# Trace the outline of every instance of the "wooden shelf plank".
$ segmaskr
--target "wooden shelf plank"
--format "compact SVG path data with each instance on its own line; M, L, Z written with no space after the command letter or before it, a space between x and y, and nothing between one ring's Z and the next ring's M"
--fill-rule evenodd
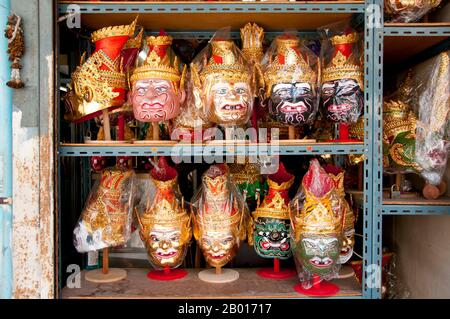
M109 299L116 298L173 299L194 299L257 298L303 298L307 297L298 293L292 288L299 282L296 277L284 280L270 280L259 277L256 273L257 269L249 268L234 269L240 273L240 278L235 282L224 284L213 284L204 282L198 279L198 272L204 269L189 269L187 277L174 281L154 281L147 279L146 275L149 269L137 268L128 269L128 278L112 284L99 284L88 282L84 279L85 271L82 272L81 288L77 289L64 288L62 292L62 298L96 298ZM341 288L337 297L360 297L362 293L361 286L354 276L350 278L332 280Z

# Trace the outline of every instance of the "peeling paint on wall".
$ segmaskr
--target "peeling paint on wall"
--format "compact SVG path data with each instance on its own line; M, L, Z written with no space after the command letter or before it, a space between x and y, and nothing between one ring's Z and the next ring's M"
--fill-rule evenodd
M37 244L40 238L39 195L39 147L38 128L21 128L22 112L14 106L13 115L13 208L14 213L13 218L13 262L14 276L13 294L14 298L40 298L40 278L41 274L40 257L40 253Z

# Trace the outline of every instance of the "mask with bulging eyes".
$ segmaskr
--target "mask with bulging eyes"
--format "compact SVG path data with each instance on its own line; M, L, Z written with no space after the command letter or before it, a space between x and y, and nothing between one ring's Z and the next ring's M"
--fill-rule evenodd
M185 95L184 91L180 92L176 92L173 83L170 81L162 79L147 79L143 80L138 80L133 87L131 94L131 98L134 109L135 118L141 121L148 122L157 122L171 119L179 115L181 111L181 104L183 103Z
M254 246L258 255L264 258L272 258L287 259L291 257L290 240L290 223L289 219L268 218L264 217L260 217L254 220L255 225L254 236Z
M309 83L303 83L298 82L294 83L280 83L273 86L271 92L270 97L267 102L269 114L274 120L287 125L296 125L310 121L314 115L314 98L315 92Z
M327 119L339 123L356 123L362 112L364 104L363 99L363 93L357 81L353 79L341 79L339 80L331 81L323 83L321 94L321 101L322 109L325 111Z
M319 275L321 277L330 273L334 272L341 248L339 244L339 240L337 236L330 236L328 237L311 235L305 234L299 243L300 248L296 251L299 255L299 259L305 269L311 273Z

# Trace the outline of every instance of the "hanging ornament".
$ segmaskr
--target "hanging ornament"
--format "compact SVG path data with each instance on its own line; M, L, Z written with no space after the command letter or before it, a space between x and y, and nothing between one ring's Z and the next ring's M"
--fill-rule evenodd
M12 61L11 68L11 79L6 83L9 87L17 89L25 87L20 75L20 69L22 68L21 61L22 55L23 57L25 47L24 42L24 36L22 26L22 21L21 17L13 13L8 18L7 26L5 30L5 36L8 40L8 48L7 52L9 56L9 61Z

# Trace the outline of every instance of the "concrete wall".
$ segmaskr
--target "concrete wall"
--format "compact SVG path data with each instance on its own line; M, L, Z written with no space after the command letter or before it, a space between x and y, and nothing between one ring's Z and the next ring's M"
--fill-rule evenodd
M404 216L395 218L393 238L394 242L394 250L397 254L397 262L400 277L410 292L410 298L450 298L450 252L449 248L450 244L450 216Z
M13 92L13 195L13 298L53 298L55 278L54 263L54 183L53 102L54 96L53 73L53 0L11 0L11 9L22 17L25 40L25 52L22 62L23 68L21 72L25 88Z

